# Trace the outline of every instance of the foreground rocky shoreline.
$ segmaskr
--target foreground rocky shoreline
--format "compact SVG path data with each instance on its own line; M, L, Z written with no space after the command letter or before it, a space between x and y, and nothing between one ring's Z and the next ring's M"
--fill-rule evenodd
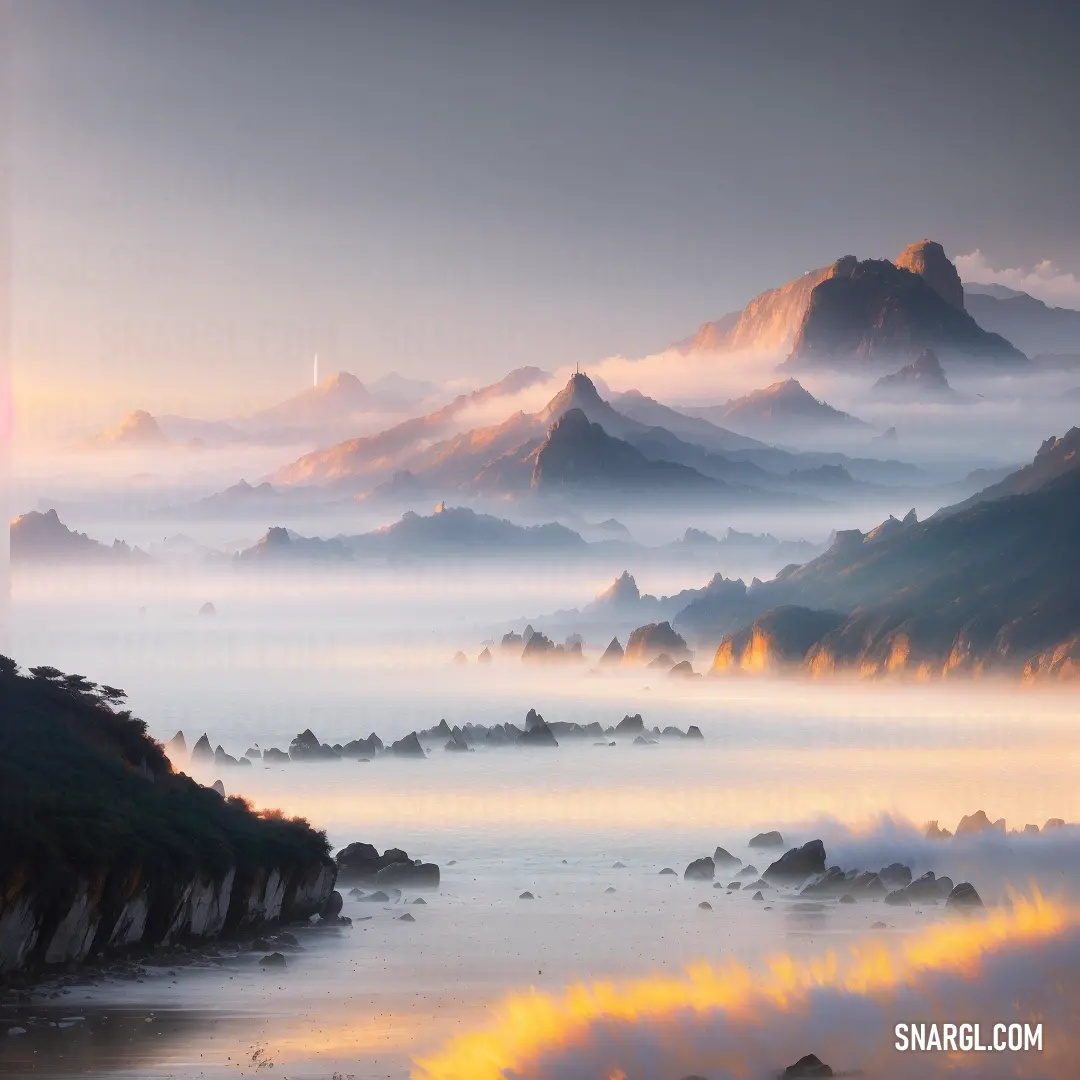
M309 918L322 912L333 894L337 871L325 836L300 819L287 819L278 812L256 812L243 799L229 799L174 770L161 746L146 735L146 725L121 708L123 691L42 666L23 676L13 660L0 657L0 825L4 839L0 854L0 976L177 945L253 933L261 928Z

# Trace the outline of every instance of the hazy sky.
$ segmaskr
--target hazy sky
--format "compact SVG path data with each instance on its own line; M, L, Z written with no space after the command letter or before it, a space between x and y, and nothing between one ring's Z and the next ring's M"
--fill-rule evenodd
M15 375L31 414L83 408L88 418L135 407L217 414L267 403L307 384L315 349L325 370L345 367L365 379L393 368L415 376L480 380L526 363L545 366L655 350L767 288L844 254L893 256L909 241L930 234L955 255L974 252L990 267L1029 268L1046 259L1066 271L1080 271L1080 75L1080 4L966 2L526 3L221 0L13 0L15 61L10 75Z

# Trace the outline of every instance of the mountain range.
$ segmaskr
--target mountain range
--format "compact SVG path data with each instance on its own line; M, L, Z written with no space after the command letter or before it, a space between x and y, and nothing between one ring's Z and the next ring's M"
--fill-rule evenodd
M277 471L272 482L280 489L320 488L398 505L458 493L467 497L503 498L555 492L567 498L608 488L614 498L650 490L675 496L740 497L764 491L788 496L821 483L820 467L844 467L858 483L916 483L920 470L897 463L850 459L838 454L804 454L778 449L632 391L605 401L590 378L577 372L538 412L517 411L499 423L440 436L469 417L465 401L392 427L377 435L347 441L304 456ZM804 410L846 426L860 423L814 399L796 384L742 405L741 415L767 411L772 397L776 416ZM488 404L496 405L502 395L487 387Z
M1033 463L966 503L919 522L913 513L900 520L893 517L865 535L855 529L837 534L829 550L805 565L789 567L771 580L731 594L697 600L676 616L675 626L702 638L724 635L722 668L748 670L773 650L765 669L787 664L817 675L848 671L866 676L901 673L923 678L963 671L973 673L1080 674L1080 578L1071 572L1080 517L1080 429L1072 429L1063 437L1046 441ZM745 660L745 650L752 645L759 660ZM819 634L807 634L806 626L819 626ZM824 613L817 621L806 612ZM760 622L771 611L767 626Z
M114 540L113 545L106 545L82 533L70 529L63 524L54 508L43 512L33 511L16 517L9 525L10 552L12 563L127 563L145 561L150 557L138 547L133 548L121 540Z

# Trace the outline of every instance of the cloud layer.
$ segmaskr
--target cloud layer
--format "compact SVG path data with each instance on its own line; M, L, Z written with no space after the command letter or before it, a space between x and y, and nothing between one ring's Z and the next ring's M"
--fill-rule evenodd
M1062 306L1080 309L1080 279L1076 274L1062 270L1049 260L1042 260L1033 267L994 268L981 250L977 249L968 254L957 256L954 261L963 281L984 284L994 283L1025 292L1053 306Z

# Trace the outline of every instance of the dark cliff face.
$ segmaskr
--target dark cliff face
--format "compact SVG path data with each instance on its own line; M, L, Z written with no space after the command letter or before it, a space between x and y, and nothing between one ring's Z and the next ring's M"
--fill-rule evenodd
M123 948L210 937L263 922L302 917L318 912L333 887L334 871L325 837L302 821L256 814L241 799L226 799L173 770L161 747L147 736L144 723L115 708L119 693L49 669L35 669L35 677L20 676L10 661L0 657L0 885L0 972L77 960Z
M835 263L832 274L814 288L789 359L788 365L825 364L846 366L863 360L891 362L903 357L912 359L929 347L948 360L1017 365L1027 364L1027 358L1002 337L983 330L968 313L946 300L923 276L884 260L859 261L850 255Z

